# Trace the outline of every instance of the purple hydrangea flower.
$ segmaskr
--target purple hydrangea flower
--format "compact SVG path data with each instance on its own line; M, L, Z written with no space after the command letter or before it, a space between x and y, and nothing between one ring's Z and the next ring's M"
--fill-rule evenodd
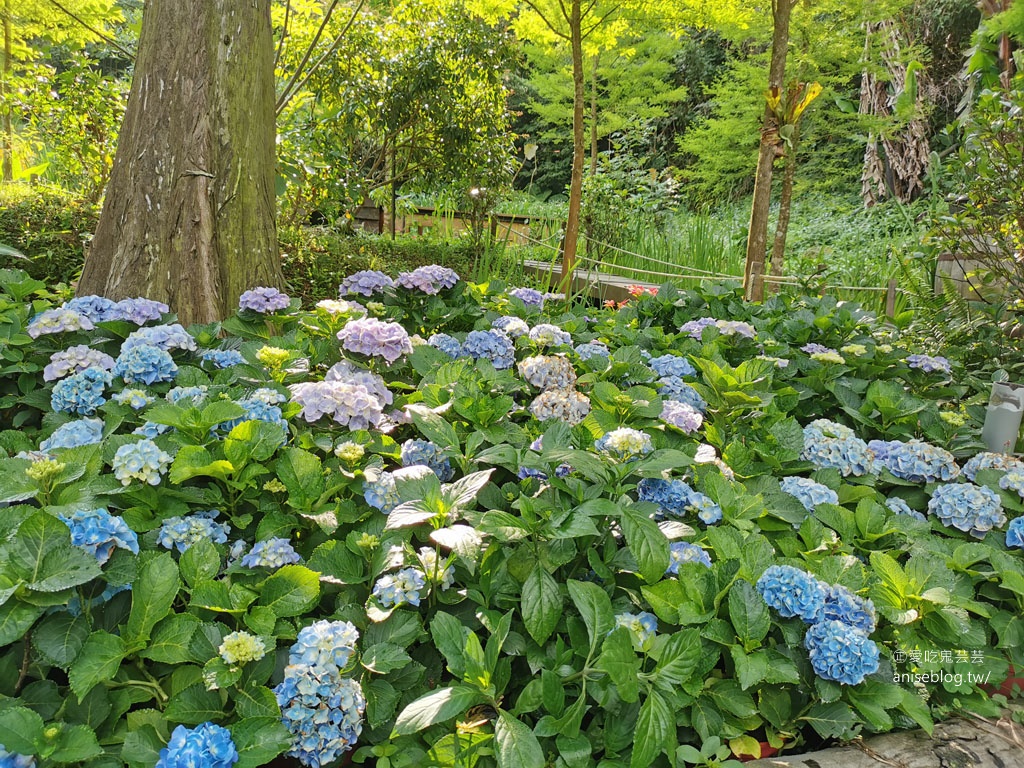
M508 295L519 300L528 306L543 307L545 297L543 293L531 288L522 287L509 290Z
M328 414L335 422L350 429L365 429L378 426L383 414L383 404L364 384L350 384L340 381L325 381L294 384L289 387L293 401L302 406L299 416L311 423Z
M166 303L139 297L121 300L117 304L118 319L128 321L141 326L147 322L159 320L162 316L171 310Z
M515 349L511 340L502 331L493 330L489 331L471 331L461 345L460 356L476 359L489 359L497 370L505 370L511 368L515 362Z
M369 356L381 357L390 364L394 362L404 355L412 353L413 349L408 333L399 323L386 322L373 318L363 318L350 321L336 334L345 350Z
M921 370L926 373L942 372L947 375L951 374L951 363L947 358L940 356L932 356L921 354L912 354L907 357L906 361L909 367Z
M58 380L91 367L110 370L114 367L115 362L114 358L107 354L86 345L77 345L51 355L49 364L45 366L43 374L44 381L51 381Z
M330 382L337 381L352 385L361 385L383 405L391 405L393 401L393 396L382 377L368 370L359 367L350 361L343 360L330 368L325 375L324 380Z
M687 434L691 434L701 427L704 418L701 412L689 404L673 400L664 400L662 406L661 420L667 424L681 430Z
M434 295L443 290L449 289L455 286L459 280L458 274L451 269L438 265L429 265L416 268L411 272L401 272L396 281L397 285L410 290L418 290L429 295Z
M270 287L257 287L242 293L239 299L239 310L248 310L262 314L269 314L286 309L290 306L291 298L276 288Z
M695 339L700 340L703 332L706 328L716 326L717 322L715 318L705 317L685 322L680 328L680 333L686 334Z
M538 421L555 420L563 421L572 426L579 424L589 413L591 409L589 398L573 389L566 390L550 390L543 392L533 400L529 407L530 412Z
M195 340L179 323L142 328L130 334L121 346L121 354L134 346L149 345L167 351L178 349L186 351L196 351L197 347Z
M87 295L74 298L62 305L64 309L74 311L88 318L95 323L120 320L123 318L116 302L106 297L95 295Z
M363 270L350 275L343 279L339 286L339 298L355 294L370 297L376 294L383 293L387 290L394 287L394 282L389 276L382 272L374 270Z

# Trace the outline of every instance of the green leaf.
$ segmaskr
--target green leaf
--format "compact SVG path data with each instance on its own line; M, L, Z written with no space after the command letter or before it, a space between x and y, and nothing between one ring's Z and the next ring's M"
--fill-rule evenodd
M808 712L799 719L805 722L809 723L822 738L840 738L848 736L856 724L856 717L850 706L844 702L834 702L827 704L818 704L812 705Z
M228 726L234 743L239 754L239 759L233 768L256 768L267 763L290 747L292 743L292 735L280 720L274 717L249 717Z
M388 643L379 643L368 648L364 651L361 660L362 666L368 670L380 674L384 674L404 667L412 661L407 652L399 646Z
M288 506L301 511L309 511L319 499L325 488L322 466L319 458L313 454L298 448L285 448L274 465L278 478L288 489Z
M545 757L536 736L529 727L504 710L498 710L498 719L495 723L496 756L499 768L539 768L545 764Z
M27 583L37 582L53 574L46 571L44 565L47 554L63 545L70 547L70 532L67 526L53 515L43 512L39 512L23 522L19 528L13 540L4 547L9 575L13 574Z
M392 684L385 680L377 678L369 681L363 688L366 701L366 719L371 728L377 728L393 718L398 703L401 696Z
M468 686L458 685L433 691L420 697L406 706L397 718L394 728L394 735L410 735L437 723L443 722L462 714L471 706L482 701L478 691Z
M237 714L242 718L265 717L280 719L280 709L274 694L270 689L264 686L238 688L232 695L234 700Z
M191 660L189 649L192 640L201 623L198 618L190 614L174 614L165 618L156 625L150 642L138 655L153 661L171 664L182 664Z
M0 647L8 645L22 638L35 622L44 613L45 608L14 601L0 605Z
M169 614L175 598L181 586L178 574L178 567L170 553L163 552L147 560L142 566L132 589L132 607L126 626L124 636L129 646L141 644L148 640L155 624Z
M596 663L596 668L605 671L616 686L622 700L628 703L639 701L639 674L642 663L633 648L630 631L623 627L619 627L606 636L602 644L602 652Z
M175 694L168 702L165 712L165 716L169 721L189 725L197 725L207 721L216 721L224 718L224 708L220 694L216 691L208 691L203 684L195 684L188 687Z
M82 616L74 617L67 613L59 613L46 618L40 624L32 639L33 645L48 659L58 666L66 669L77 657L89 635L88 621Z
M174 458L168 477L173 484L178 485L191 478L207 476L216 478L224 481L235 471L235 467L227 460L214 460L212 455L207 449L197 445L185 445L180 448Z
M318 601L320 594L319 577L317 573L301 565L286 565L279 569L264 582L259 600L260 605L268 607L279 617L299 616L314 606Z
M127 652L125 641L121 638L100 630L92 633L86 641L77 658L70 668L68 677L71 688L80 702L98 682L113 678Z
M77 547L62 544L46 553L43 557L39 574L37 580L26 584L29 589L42 592L57 592L86 583L101 575L102 571L95 556Z
M651 691L640 709L633 740L633 749L630 761L630 768L647 768L662 752L668 744L670 732L674 732L675 720L672 711L664 699L655 691Z
M757 647L765 637L770 629L771 619L768 607L753 585L741 579L735 582L729 592L728 598L729 616L738 636L746 649Z
M235 426L223 443L225 457L236 467L241 467L250 460L262 462L267 461L285 441L285 435L278 425L256 420L246 420Z
M591 650L596 649L597 645L608 633L614 627L614 614L610 599L602 589L593 583L569 580L568 585L569 593L587 628L591 644Z
M201 539L189 547L181 556L179 561L181 576L189 586L194 586L201 581L215 578L219 572L221 563L220 556L211 540Z
M532 569L523 586L520 606L526 628L530 635L539 645L543 645L553 632L562 613L563 601L557 582L544 568L538 565Z
M447 662L447 668L456 677L461 678L465 670L465 663L463 650L465 646L465 632L462 624L450 614L440 611L431 619L430 628L431 636L437 650L441 652Z
M103 753L103 751L98 742L95 732L86 725L69 725L65 724L58 738L56 748L48 759L57 763L76 763L80 765L86 761Z
M769 665L767 653L763 651L757 651L747 656L742 647L735 645L729 648L736 670L736 678L743 690L747 689L760 682L767 676Z
M695 629L684 629L672 635L662 648L656 671L658 678L666 680L673 685L678 686L689 681L699 662L702 651L699 631Z
M637 561L641 575L647 583L652 584L662 579L669 564L670 545L667 538L653 519L626 507L620 519L624 535L630 550Z
M22 707L11 707L0 710L0 742L8 751L27 755L33 755L40 751L45 743L44 732L44 723L42 717L32 710Z

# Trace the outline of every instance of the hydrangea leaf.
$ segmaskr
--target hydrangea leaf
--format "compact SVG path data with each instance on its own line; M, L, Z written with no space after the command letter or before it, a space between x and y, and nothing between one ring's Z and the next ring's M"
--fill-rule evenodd
M92 633L86 641L77 658L70 668L68 677L71 688L81 702L93 687L101 681L112 679L127 653L127 646L123 639L101 630Z
M759 645L769 631L771 624L771 616L767 605L755 588L748 582L741 579L734 583L729 593L728 600L729 616L738 637L747 650L751 650Z
M102 754L103 750L99 744L95 732L86 725L73 725L63 724L54 751L48 756L48 760L58 763L73 763L79 765L92 758Z
M632 754L630 760L630 768L647 768L664 750L674 729L675 720L673 712L665 700L655 691L651 691L641 707L635 729Z
M33 637L33 645L49 660L62 668L66 668L75 660L89 636L89 622L82 616L74 617L67 613L58 613L46 618L39 625Z
M596 667L606 672L615 685L622 700L628 703L637 701L639 696L639 674L641 667L641 662L633 648L629 630L621 627L608 634L602 643L602 651L596 662Z
M663 577L669 564L670 549L668 540L653 520L633 510L626 508L623 512L621 519L622 529L630 549L637 561L641 576L650 584L656 583Z
M322 466L319 458L310 452L297 448L286 448L274 465L278 478L288 490L288 506L301 511L308 511L319 499L325 488Z
M446 721L463 713L471 706L481 701L480 692L464 684L432 691L407 705L399 715L394 726L394 734L399 736L413 734L431 725Z
M0 711L0 742L7 751L28 755L36 754L45 745L44 732L44 722L42 717L32 710L22 707L10 707Z
M187 687L172 696L168 702L165 711L165 715L169 722L196 725L209 721L222 719L224 715L224 706L219 692L207 690L204 684L195 684Z
M592 650L596 649L597 645L613 627L615 622L611 602L606 592L595 584L573 580L568 580L568 587L569 593L587 628Z
M286 565L279 569L265 581L259 599L259 604L271 608L278 617L287 617L300 615L314 606L320 595L319 577L317 573L303 566L297 565Z
M129 646L147 642L154 626L169 613L180 586L178 567L169 553L163 552L149 559L142 565L132 590L132 608L125 628L124 637Z
M522 768L526 766L539 766L545 763L544 753L533 731L525 724L506 711L500 709L495 727L496 755L499 768Z
M192 640L201 623L199 619L190 614L174 614L163 619L155 627L151 640L139 655L154 661L171 664L182 664L191 660L189 649Z

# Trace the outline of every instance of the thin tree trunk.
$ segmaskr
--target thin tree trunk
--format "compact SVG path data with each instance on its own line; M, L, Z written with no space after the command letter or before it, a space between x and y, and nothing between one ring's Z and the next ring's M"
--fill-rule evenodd
M141 295L167 302L184 323L219 321L235 308L241 292L257 285L283 286L276 236L274 179L275 157L273 55L269 0L150 0L146 6L132 87L103 208L78 289L80 294L94 293L117 299Z
M596 176L598 163L598 106L597 102L598 80L599 53L594 55L592 65L591 99L590 106L590 176Z
M4 59L2 75L2 85L0 85L0 108L2 112L3 147L2 152L2 181L11 181L13 177L13 132L11 112L11 106L7 98L10 88L9 79L12 68L12 43L11 4L10 0L4 0L3 13Z
M583 174L585 159L584 113L585 101L583 57L582 48L582 27L581 0L572 0L569 20L574 92L573 115L573 159L570 184L569 205L563 249L562 266L562 287L568 291L571 276L576 266L576 255L579 232Z
M778 293L781 287L777 279L782 277L787 236L791 214L793 185L796 167L796 155L799 143L799 122L794 127L791 139L791 145L786 156L783 181L780 193L779 215L774 238L770 267L770 275L777 280L769 283L768 291L772 293Z
M778 151L779 140L778 135L779 126L775 115L770 106L766 106L760 142L759 154L748 234L744 280L744 294L748 301L759 301L763 299L763 280L767 241L767 236L773 167ZM777 89L780 94L783 88L789 36L790 18L796 0L773 0L772 6L773 20L773 38L769 77L769 90Z

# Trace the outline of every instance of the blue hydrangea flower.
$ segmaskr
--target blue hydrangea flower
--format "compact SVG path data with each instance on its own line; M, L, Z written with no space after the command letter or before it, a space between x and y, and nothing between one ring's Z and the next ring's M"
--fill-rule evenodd
M529 326L525 321L515 316L501 316L492 321L491 326L494 330L498 330L503 332L512 339L516 339L529 333Z
M692 364L684 357L672 354L666 354L661 356L652 358L648 361L648 365L652 368L659 377L677 377L692 376L696 374L696 371Z
M630 632L633 647L638 653L650 649L653 639L657 632L657 619L652 613L642 612L638 614L624 613L615 615L615 628L624 627Z
M175 387L168 391L164 398L170 402L176 404L184 400L190 400L192 405L197 405L205 399L208 389L204 384L199 386Z
M885 503L889 510L899 515L906 515L914 518L920 521L928 520L924 514L910 508L906 501L899 497L894 496L887 499Z
M396 280L396 284L409 290L418 290L428 295L434 295L443 290L449 289L455 286L459 280L458 274L449 268L437 265L430 265L417 268L410 272L401 272Z
M602 358L606 360L610 358L610 351L607 346L602 343L596 342L589 342L589 343L577 345L575 348L576 353L583 362L595 357Z
M687 562L701 563L710 569L712 565L710 557L707 551L698 545L682 541L670 542L670 563L666 571L666 575L678 575L680 564Z
M352 319L338 332L337 336L346 351L362 354L373 357L381 357L390 364L413 351L409 335L402 326L397 323L381 321L375 318Z
M817 622L821 617L828 588L809 573L788 565L773 565L766 570L756 584L756 588L767 604L785 618L799 617L807 623Z
M941 372L947 375L951 374L951 363L947 358L939 356L932 356L921 354L913 354L906 357L906 361L909 367L921 370L926 373Z
M259 421L276 425L281 429L283 435L287 438L288 430L288 422L284 419L281 408L258 397L250 397L237 401L237 404L243 407L245 411L245 416L222 423L216 428L218 432L225 433L229 432L236 426L245 421ZM274 391L275 396L280 394Z
M96 327L89 318L73 310L61 308L46 310L38 314L31 319L26 329L27 334L34 340L41 335L61 333L82 330L92 330Z
M1010 470L999 479L999 487L1005 490L1012 491L1024 498L1024 470Z
M239 351L235 350L207 349L202 351L201 356L204 361L209 362L217 368L222 369L243 364L245 360Z
M705 317L685 322L679 329L680 333L688 335L692 338L700 340L703 332L706 328L716 326L717 322L714 318Z
M572 341L570 333L564 331L554 324L543 323L537 325L530 330L528 335L530 339L539 346L548 346L571 345Z
M40 443L40 451L48 452L59 449L77 447L95 444L102 442L104 422L100 419L82 419L64 424L57 428L50 437Z
M196 513L189 516L178 516L169 518L163 521L157 539L158 544L168 549L176 549L183 553L194 544L203 539L216 543L226 543L230 526L226 523L215 522L215 518L219 515L219 510L209 510Z
M885 468L894 476L911 482L926 483L938 481L950 481L959 476L961 470L950 452L920 440L914 439L906 442L873 440L868 443L868 447L875 455L875 472Z
M1024 517L1018 517L1011 521L1007 529L1005 541L1007 547L1024 549Z
M340 381L324 381L322 382L305 382L288 386L294 403L298 403L302 407L298 415L311 423L328 414L335 422L350 429L365 429L378 426L383 416L383 404L362 384L350 384Z
M297 759L302 765L317 768L330 764L354 746L360 735L366 702L359 683L352 679L341 677L334 666L287 665L282 683L273 689L282 713L282 721L294 737L292 746L287 755Z
M839 354L833 349L825 346L821 344L812 342L804 345L799 349L810 356L830 353L835 354Z
M135 428L131 434L152 440L161 435L173 430L169 425L161 424L151 421L147 421Z
M689 404L673 400L664 400L662 404L661 420L668 425L675 427L688 434L692 434L702 426L703 416L701 412Z
M269 568L278 568L285 565L297 563L302 559L290 543L288 539L275 537L255 543L247 555L242 557L241 565L250 568L264 567Z
M94 414L98 408L106 402L104 390L113 380L111 373L100 368L92 367L63 379L55 385L51 394L51 408L55 411L90 416Z
M977 472L990 469L1003 471L1020 473L1024 472L1024 461L1010 455L990 452L980 452L966 462L962 470L964 475L971 481L975 483Z
M151 439L144 439L134 443L123 444L116 452L112 462L112 468L116 477L124 485L129 485L134 479L154 486L158 485L169 467L172 460L171 456L162 450Z
M115 366L115 360L109 355L86 345L77 345L51 355L49 364L44 367L43 375L44 381L54 381L92 367L109 370Z
M528 357L518 363L518 370L522 378L541 391L573 389L578 378L570 361L563 355L541 355Z
M688 513L693 513L703 522L708 525L715 524L723 518L723 512L720 506L709 497L691 487L681 479L666 480L659 478L643 478L637 486L639 500L658 504L660 514L683 518Z
M36 768L36 762L33 756L24 755L7 751L2 743L0 745L0 768Z
M496 369L505 370L511 368L515 362L515 349L512 341L502 331L471 331L461 346L460 356L490 360Z
M112 371L114 375L123 378L126 384L141 383L149 385L165 382L172 381L177 373L177 367L169 353L156 347L148 345L137 345L122 351Z
M207 722L190 729L180 724L174 730L166 747L161 750L156 768L230 768L240 759L229 730L213 723Z
M403 466L423 465L429 467L437 476L441 482L449 482L454 476L454 471L448 458L440 447L430 441L411 439L404 442L401 449L401 460Z
M111 399L120 404L126 405L134 410L140 410L155 401L155 398L142 389L134 388L126 388L112 396Z
M878 672L880 656L878 647L865 633L839 621L820 621L811 626L805 636L805 646L809 652L810 661L815 672L821 678L848 685L856 685L862 682L866 676Z
M821 617L823 621L838 621L869 634L875 630L876 624L876 613L873 603L869 600L860 597L841 585L832 585L827 587Z
M799 500L808 512L813 512L816 506L823 503L837 505L839 500L835 491L820 483L806 478L794 477L786 477L779 482L781 490Z
M987 532L1005 524L1007 520L999 496L989 488L968 483L949 483L937 487L933 493L928 505L928 512L937 517L945 525L968 533L977 538L984 538Z
M428 339L428 344L433 347L443 352L453 359L457 358L461 356L461 345L459 341L448 334L441 333L431 335Z
M809 461L819 468L835 468L844 476L862 476L872 472L875 458L867 443L856 436L851 428L823 419L817 419L803 428L804 445L800 458L805 461Z
M384 292L394 287L394 282L389 276L382 272L374 270L363 270L348 276L341 281L339 288L339 297L343 298L347 296L356 294L368 297Z
M396 607L406 604L419 606L421 598L421 591L426 585L425 574L417 568L408 567L400 570L394 574L385 574L375 583L372 593L384 608Z
M620 459L630 459L645 455L653 451L653 447L650 436L641 431L626 427L621 427L606 433L602 437L595 441L595 450Z
M128 321L141 326L147 322L160 320L163 315L169 313L170 309L168 305L162 302L140 297L121 300L117 303L116 312L120 320Z
M242 293L239 299L239 309L252 311L262 314L270 314L289 308L291 301L290 297L273 287L257 287Z
M543 392L530 403L529 412L539 421L556 420L563 421L572 426L581 423L591 410L589 398L573 389L565 390L550 390Z
M93 555L101 565L108 561L116 547L124 549L136 554L139 552L138 538L121 517L112 515L104 507L90 510L79 510L68 516L60 516L61 520L67 524L71 533L71 543L83 549Z
M517 299L527 306L534 306L542 308L545 300L543 293L531 288L522 287L509 290L508 295L513 298Z
M123 318L116 302L108 298L96 295L87 295L74 298L64 304L63 309L75 311L94 322L103 322L121 320Z
M326 668L332 667L338 671L344 670L355 651L359 636L359 632L351 622L320 620L300 630L295 641L290 650L288 660L289 665L316 666Z
M678 401L689 405L702 413L706 412L707 404L698 392L690 385L677 376L666 376L659 379L655 385L663 399Z
M168 352L175 349L194 352L198 348L195 340L179 323L142 328L130 334L121 346L121 354L133 347L143 345L153 346Z
M363 487L363 493L366 503L388 515L400 502L401 504L393 474L389 472L381 472L379 478L374 481L364 480Z

